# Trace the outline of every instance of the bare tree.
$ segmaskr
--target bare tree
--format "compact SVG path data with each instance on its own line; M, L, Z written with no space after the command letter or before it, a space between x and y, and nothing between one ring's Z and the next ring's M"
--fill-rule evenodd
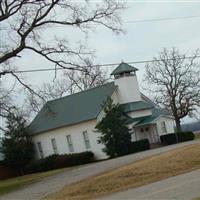
M4 118L7 118L8 114L15 112L16 108L12 103L12 99L11 97L16 83L15 83L10 87L12 88L6 89L6 88L4 84L3 84L1 80L0 81L0 116ZM2 123L3 123L1 119L0 128L0 130L4 131L4 129Z
M149 89L155 96L156 101L162 106L169 110L173 114L175 121L177 130L180 131L181 129L181 119L187 116L193 116L197 110L200 105L200 66L195 63L195 59L197 58L198 54L198 50L196 50L192 57L188 57L184 54L181 54L175 47L170 50L164 49L163 50L158 57L153 59L153 62L146 64L146 76L145 78L149 85Z
M92 65L92 63L88 62L87 61L87 65L84 67L84 71L80 71L75 73L74 71L66 72L64 74L65 79L66 77L68 84L69 82L69 87L70 91L69 91L71 94L78 91L82 91L98 86L103 84L109 80L109 78L106 71L104 71L97 66Z
M59 67L70 70L75 70L84 71L83 66L85 57L90 57L93 51L92 51L86 47L81 39L78 43L73 43L70 39L70 35L67 34L68 27L74 28L74 30L80 30L81 33L86 34L90 29L94 30L96 25L101 25L117 33L121 32L121 28L120 11L124 8L123 4L113 0L105 0L98 3L86 0L81 2L65 0L0 0L0 69L0 78L4 75L9 74L15 78L17 82L27 89L31 94L40 97L40 95L32 89L30 83L27 83L16 74L15 71L20 66L16 66L16 60L23 58L23 52L28 51L41 57L54 64L55 68ZM66 35L64 37L57 34L56 27L62 27L66 28ZM53 35L53 38L47 39L46 35L47 31ZM3 102L1 99L0 104L2 109ZM8 104L3 109L5 110Z
M95 87L99 86L105 83L109 80L109 78L106 71L104 69L104 71L98 66L94 66L90 63L91 64L87 63L88 64L84 67L84 71L72 71L64 72L62 78L60 79L55 79L54 82L48 83L44 83L41 87L36 90L38 95L42 96L42 99L35 95L31 93L27 93L26 104L26 110L29 110L28 113L37 113L45 103L49 100L50 100L62 97L66 95L72 94L76 92L82 91Z
M85 1L82 3L77 3L72 1L60 0L2 0L0 3L0 11L1 33L2 35L14 38L14 40L4 41L1 46L0 51L0 64L20 56L19 54L26 49L36 53L58 66L69 69L73 69L80 66L69 60L63 59L64 56L70 57L74 56L78 58L88 53L82 45L77 48L71 48L68 43L69 41L58 38L50 43L45 42L43 37L41 37L43 31L50 26L55 27L58 25L67 27L72 26L81 30L86 31L93 24L101 24L114 31L118 32L121 30L119 25L120 25L119 11L123 8L122 4L111 0L107 0L98 4L89 1Z

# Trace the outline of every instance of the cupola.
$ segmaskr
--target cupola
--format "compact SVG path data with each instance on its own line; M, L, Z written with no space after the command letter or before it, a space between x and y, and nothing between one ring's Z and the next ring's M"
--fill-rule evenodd
M141 97L138 84L136 73L137 70L138 72L138 69L126 63L123 62L110 74L114 76L114 82L117 87L117 94L119 103L122 104L133 102L141 101Z
M134 67L129 65L129 64L122 62L121 62L119 66L110 74L115 76L113 77L116 79L121 77L130 76L136 75L136 71L138 71L138 69Z

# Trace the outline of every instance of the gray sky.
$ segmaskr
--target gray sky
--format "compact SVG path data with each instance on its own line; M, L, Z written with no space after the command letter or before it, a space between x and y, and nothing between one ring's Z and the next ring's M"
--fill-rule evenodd
M87 43L90 47L96 50L96 63L100 64L121 62L122 60L125 62L143 60L150 60L152 57L157 55L162 49L164 47L168 48L175 47L179 48L182 52L190 54L193 50L200 47L200 17L198 18L184 19L169 21L134 23L124 23L125 34L116 35L106 28L97 26L96 31L90 32ZM123 12L122 17L124 22L128 21L159 18L178 17L200 15L200 0L197 4L195 1L188 1L187 3L179 2L174 3L170 2L156 3L157 2L146 3L143 1L127 1L127 9ZM23 58L17 62L21 65L20 69L35 68L54 67L50 63L46 62L40 57L28 52L23 53ZM65 31L67 30L59 27L55 30L50 30L46 31L46 37L52 37L55 33L65 36L70 40L78 40L84 36L76 32L74 35L74 30ZM54 76L53 72L47 73L42 72L40 73L34 73L26 74L26 78L33 80L34 83L39 84L45 80L51 80ZM144 64L134 66L139 68L138 76L140 83L142 82L144 69Z
M87 41L88 45L96 50L96 54L95 63L99 64L120 62L123 60L124 62L144 60L150 60L160 52L164 48L178 47L181 52L189 54L194 50L200 47L200 17L199 18L183 19L167 21L135 23L124 23L125 34L116 35L109 30L98 26L96 27L96 31L92 31L89 35ZM127 5L128 9L124 10L122 17L124 22L129 21L159 18L194 16L200 15L200 1L188 1L170 2L152 1L147 3L144 1L127 1ZM20 65L20 70L25 69L55 67L43 59L29 52L25 52L17 64ZM25 78L34 85L38 85L45 81L51 81L54 77L54 72L42 72L40 73L34 73L26 74ZM55 33L65 36L70 40L78 41L83 35L73 30L67 30L58 27L57 29L49 30L45 31L46 37L51 38ZM144 64L133 65L139 69L138 76L140 86L143 86L144 70ZM111 71L114 68L108 67Z
M182 52L190 54L193 50L200 47L200 18L195 18L191 19L186 19L170 21L149 22L141 23L130 23L124 24L126 34L118 36L116 36L106 31L96 33L91 39L91 43L97 50L97 60L102 63L119 62L122 60L127 61L148 60L157 55L162 49L164 47L168 48L175 47L179 48ZM145 19L162 18L200 15L200 3L136 3L132 2L127 4L129 8L124 13L124 21L128 21L140 19ZM140 84L143 77L144 65L134 65L140 69L138 73Z

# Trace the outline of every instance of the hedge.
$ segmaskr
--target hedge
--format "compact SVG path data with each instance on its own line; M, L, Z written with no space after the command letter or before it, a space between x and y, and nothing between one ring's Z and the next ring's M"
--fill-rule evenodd
M9 165L8 167L4 161L0 161L0 180L2 180L17 176L17 174L15 170L13 170Z
M134 141L136 142L131 142L130 146L129 147L129 153L134 153L150 149L150 144L148 139L141 139L143 140Z
M80 165L92 162L94 159L94 154L91 152L84 152L80 153L68 154L57 155L55 154L47 157L43 159L35 160L30 163L26 166L24 170L26 174L30 173L41 172L56 169L73 166Z
M169 134L160 136L161 144L166 145L168 145L177 143L176 139L177 141L175 133L171 133Z
M195 137L193 132L189 131L185 132L178 132L178 141L181 142L187 141L194 140Z
M161 143L165 145L168 145L177 143L177 141L178 139L178 142L182 142L189 141L194 139L194 135L193 132L176 132L178 133L173 133L165 135L160 136Z

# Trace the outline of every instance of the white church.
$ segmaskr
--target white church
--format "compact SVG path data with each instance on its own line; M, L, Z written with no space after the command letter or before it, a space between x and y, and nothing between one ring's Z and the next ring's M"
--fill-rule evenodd
M103 114L102 105L108 97L112 98L114 103L118 103L123 107L125 116L127 117L128 125L132 135L132 141L136 141L142 139L148 139L150 143L160 143L160 136L166 134L174 132L174 121L172 116L167 112L161 109L150 100L150 99L140 92L136 74L137 69L123 62L110 74L114 76L114 81L82 92L77 93L47 102L29 126L31 131L33 141L37 150L37 158L43 158L53 154L76 153L86 151L92 151L97 159L102 159L108 156L102 151L103 145L97 142L100 133L95 131L95 127L98 121L102 119Z

